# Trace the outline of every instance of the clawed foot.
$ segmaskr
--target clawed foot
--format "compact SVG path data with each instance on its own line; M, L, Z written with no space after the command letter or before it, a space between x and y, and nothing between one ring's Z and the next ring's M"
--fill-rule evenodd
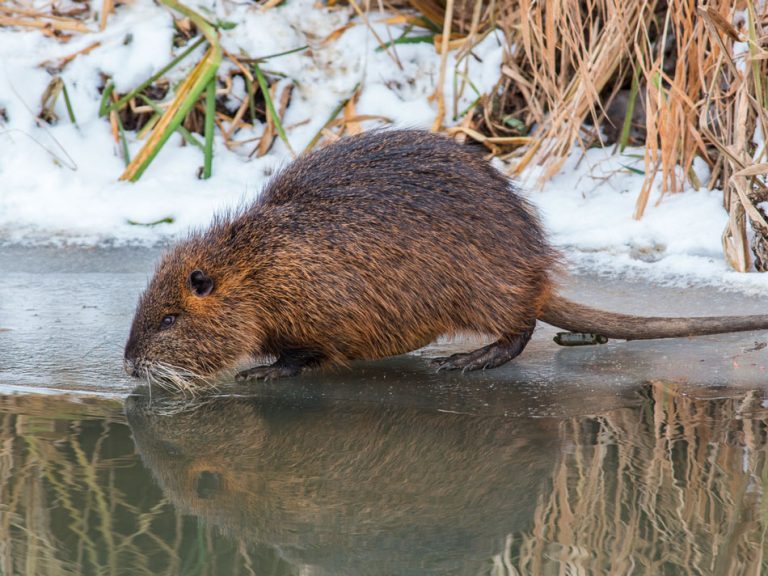
M301 348L285 349L279 354L275 362L271 365L257 366L240 372L235 375L235 381L262 380L273 380L285 377L290 377L299 375L305 368L319 365L322 360L322 355L314 351Z
M235 381L263 380L268 381L285 377L296 376L301 372L301 368L295 366L273 365L257 366L238 372L235 376Z
M481 348L467 353L459 353L446 357L433 359L430 364L437 367L437 372L444 370L456 370L469 371L491 369L503 365L518 356L524 349L532 335L535 325L535 320L529 330L516 334L506 335L497 341Z
M474 351L465 353L457 353L447 357L434 358L429 364L437 368L437 372L444 370L459 370L466 371L483 370L497 367L507 362L509 359L507 354L500 354L499 345L495 343Z

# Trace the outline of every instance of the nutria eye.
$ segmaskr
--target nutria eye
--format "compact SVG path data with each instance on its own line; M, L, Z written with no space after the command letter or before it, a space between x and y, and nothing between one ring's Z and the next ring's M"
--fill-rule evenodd
M169 328L175 323L176 317L175 315L165 315L161 321L160 326L160 330L165 330Z

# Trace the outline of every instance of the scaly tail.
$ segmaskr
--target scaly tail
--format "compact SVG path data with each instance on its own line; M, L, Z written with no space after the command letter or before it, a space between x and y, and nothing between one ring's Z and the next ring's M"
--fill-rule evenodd
M768 315L699 317L645 317L609 312L578 304L554 293L545 305L538 319L555 326L572 332L591 333L617 339L630 340L672 338L768 329Z

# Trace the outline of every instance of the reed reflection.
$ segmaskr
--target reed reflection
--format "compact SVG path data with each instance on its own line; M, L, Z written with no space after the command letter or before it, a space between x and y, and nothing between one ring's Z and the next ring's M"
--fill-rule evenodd
M505 556L515 558L514 566L522 573L539 574L560 572L586 574L692 574L755 575L768 573L766 554L766 512L768 412L763 391L738 392L726 387L705 390L663 382L650 382L638 391L642 401L638 407L614 410L596 416L567 419L560 426L564 452L552 475L552 488L537 504L532 532L508 539ZM494 574L511 574L515 571L503 569Z

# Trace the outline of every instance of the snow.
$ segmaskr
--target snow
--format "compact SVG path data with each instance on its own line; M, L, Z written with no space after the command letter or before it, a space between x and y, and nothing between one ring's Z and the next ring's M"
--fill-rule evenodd
M627 149L624 154L613 154L610 148L573 153L561 171L538 192L532 191L530 196L538 208L554 244L560 248L572 268L647 280L678 286L707 285L753 293L763 293L768 287L768 275L755 273L743 274L730 270L722 255L721 234L727 224L727 216L722 203L722 190L692 190L661 196L659 185L654 187L643 218L635 221L632 216L644 176L627 169L643 170L642 149ZM699 180L707 180L706 167L696 164ZM527 173L526 181L535 182L536 172Z
M279 139L263 158L248 157L252 146L228 150L220 137L215 142L214 175L209 181L196 178L203 157L197 148L182 145L181 137L174 135L137 184L117 181L124 167L106 119L98 117L100 90L108 76L123 94L167 64L182 49L172 50L174 29L170 11L149 0L137 0L118 7L103 32L75 34L69 43L61 43L36 31L0 27L0 106L8 120L0 119L0 240L5 242L150 243L184 234L191 227L205 226L214 212L255 199L267 178L291 157ZM614 155L607 149L592 149L583 154L577 149L562 169L541 191L536 186L537 167L522 176L526 193L540 211L552 239L572 268L647 278L671 284L705 284L760 293L768 286L768 276L730 272L721 254L720 235L726 223L721 191L688 190L661 198L655 189L643 220L633 220L634 205L644 178L625 167L642 168L642 149ZM266 11L252 4L198 0L187 4L214 20L235 23L234 29L222 30L222 46L231 54L258 58L308 45L311 49L268 60L262 68L290 77L296 87L284 120L293 149L302 150L336 108L360 84L363 88L356 106L357 114L386 117L396 126L429 128L435 118L436 104L432 99L439 76L440 57L431 43L401 44L393 51L382 51L370 29L348 7L324 8L309 0L287 0L280 6ZM445 87L449 124L454 109L463 110L478 96L468 85L454 105L454 69L463 70L479 92L488 93L495 87L504 51L500 32L488 35L457 68L455 52L450 55ZM59 121L51 126L35 120L41 96L52 77L45 65L97 43L101 45L69 62L61 74L72 101L77 124L70 123L62 100L55 108ZM367 19L381 39L397 38L404 28L383 22L391 15L371 12ZM202 46L169 75L172 83L177 82L203 52ZM171 216L174 223L149 227L132 225L128 222L153 222ZM129 132L129 152L134 156L143 145ZM249 134L238 135L239 141L259 136L263 128L257 127ZM349 24L343 34L328 37Z

